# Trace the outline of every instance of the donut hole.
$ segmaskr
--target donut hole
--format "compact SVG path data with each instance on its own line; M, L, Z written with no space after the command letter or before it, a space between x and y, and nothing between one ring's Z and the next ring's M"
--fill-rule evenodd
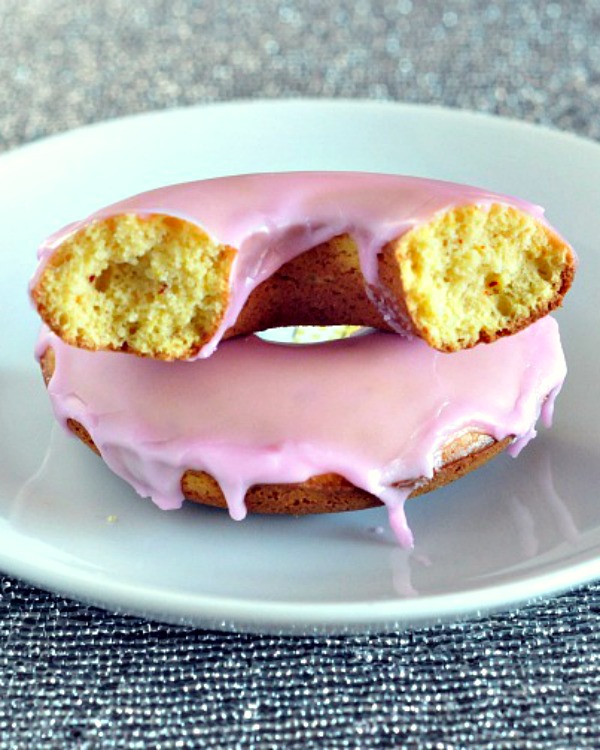
M568 249L560 239L534 218L509 206L494 204L488 207L476 206L460 207L444 213L430 222L411 231L396 243L394 250L400 270L406 306L419 332L436 348L451 351L472 346L481 341L490 341L505 333L514 331L546 313L556 301L564 286L563 270L568 264Z
M193 355L214 332L223 315L227 301L229 271L234 251L227 247L214 243L202 230L186 221L162 215L141 216L121 215L92 223L66 240L52 258L36 291L36 299L50 325L68 342L89 349L127 350L164 359L174 359Z
M276 343L298 345L307 345L345 338L355 335L360 332L369 330L363 327L352 325L341 325L337 326L290 326L271 328L257 332L257 336L262 339L271 343Z

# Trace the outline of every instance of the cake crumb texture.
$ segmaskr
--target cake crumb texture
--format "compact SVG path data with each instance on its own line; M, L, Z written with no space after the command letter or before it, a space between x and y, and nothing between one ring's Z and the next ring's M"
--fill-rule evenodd
M223 315L228 298L229 272L234 253L230 248L213 242L201 229L187 221L162 215L141 216L121 215L91 223L64 242L52 256L33 294L43 318L66 342L83 348L130 351L163 359L177 359L192 356L214 333Z
M388 249L388 272L382 269L387 282L404 300L406 311L418 334L437 349L451 351L467 348L481 342L490 342L504 335L515 333L559 306L572 281L574 269L574 258L568 245L550 229L529 215L505 205L493 204L490 208L471 205L450 210L404 235ZM390 252L396 261L389 262Z

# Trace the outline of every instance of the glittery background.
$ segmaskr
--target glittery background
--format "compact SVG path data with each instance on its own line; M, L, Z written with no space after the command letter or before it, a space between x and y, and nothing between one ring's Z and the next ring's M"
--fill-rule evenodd
M212 0L151 0L143 3L124 0L1 0L0 65L1 94L0 141L6 147L82 124L130 113L232 98L309 96L386 98L414 102L428 102L495 113L548 124L599 138L600 134L600 3L596 0L531 1L449 0L333 0L239 2Z
M592 586L542 604L471 622L383 636L290 639L185 630L109 614L58 598L4 576L0 592L0 748L195 747L228 748L575 748L600 746L600 586ZM142 3L123 0L0 0L0 150L89 122L136 112L234 98L309 96L373 98L432 103L502 114L600 138L600 2L596 0L531 1L437 0L274 1L154 0Z

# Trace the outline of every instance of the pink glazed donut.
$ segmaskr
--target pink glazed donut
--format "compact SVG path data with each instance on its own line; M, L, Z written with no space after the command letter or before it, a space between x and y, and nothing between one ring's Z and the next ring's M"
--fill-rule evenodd
M540 413L547 425L566 372L557 324L545 314L560 304L573 279L576 261L572 249L546 221L540 208L523 201L470 187L417 178L356 173L292 173L229 177L163 188L118 203L56 233L43 246L30 293L45 323L36 349L57 419L99 454L114 472L163 509L178 508L184 499L224 507L238 520L249 511L294 514L355 510L385 503L397 538L407 546L413 541L404 514L404 500L444 485L481 465L506 447L515 455L533 436ZM368 325L378 330L339 340L301 346L279 344L246 334L276 325Z

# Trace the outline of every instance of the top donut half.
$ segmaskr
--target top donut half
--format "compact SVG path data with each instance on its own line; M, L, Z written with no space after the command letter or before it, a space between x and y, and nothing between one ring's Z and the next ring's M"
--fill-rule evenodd
M576 261L571 247L547 224L540 209L523 201L465 186L423 179L359 173L286 173L223 178L179 185L145 193L108 208L50 238L42 248L40 265L31 286L32 296L44 322L67 343L86 349L126 351L163 360L188 359L211 354L221 338L284 325L361 325L418 335L436 349L452 352L519 331L560 305L572 282Z

